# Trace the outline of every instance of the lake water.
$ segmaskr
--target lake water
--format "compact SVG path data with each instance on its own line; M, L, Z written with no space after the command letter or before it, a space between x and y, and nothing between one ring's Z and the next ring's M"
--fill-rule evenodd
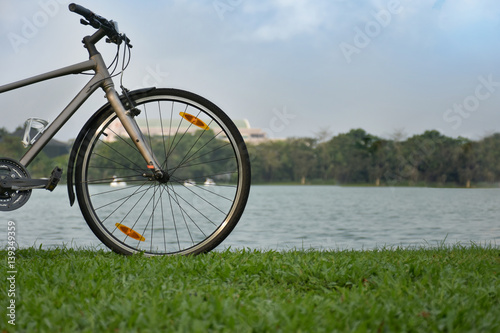
M358 250L397 246L434 246L440 244L470 243L500 245L500 189L457 189L313 186L253 186L247 207L241 220L230 236L217 249L224 249L228 247L271 250L310 249L331 249L335 250L352 249ZM83 247L104 248L88 227L81 214L77 203L70 208L66 188L63 184L53 192L34 190L29 202L17 211L0 213L0 248L7 245L7 221L16 221L16 236L19 247L24 248L32 246L45 248L62 247Z

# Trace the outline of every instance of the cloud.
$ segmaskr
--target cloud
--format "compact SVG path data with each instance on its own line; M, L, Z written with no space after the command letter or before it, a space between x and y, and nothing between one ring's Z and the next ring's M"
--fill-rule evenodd
M263 3L255 3L245 2L244 9L245 14L261 18L254 20L255 25L250 38L259 41L267 42L288 40L302 34L310 34L315 32L323 25L330 15L327 13L326 8L331 7L327 1L320 1L310 2L303 0L292 1L290 0L274 0Z
M441 28L446 29L462 29L474 26L478 24L483 25L498 25L500 17L499 18L500 10L500 3L496 1L475 2L462 0L456 2L443 4L441 8Z

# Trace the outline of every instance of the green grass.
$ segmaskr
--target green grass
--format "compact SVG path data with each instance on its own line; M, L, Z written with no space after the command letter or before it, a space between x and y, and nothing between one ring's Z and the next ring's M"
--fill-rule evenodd
M242 332L403 332L500 332L500 248L493 246L472 246L459 245L409 249L394 248L371 251L227 251L192 257L147 258L140 256L125 257L102 251L62 249L50 250L26 249L17 251L16 312L16 327L9 325L6 318L7 294L2 291L0 301L3 312L0 324L4 332L207 332L211 331ZM0 251L4 263L8 252Z

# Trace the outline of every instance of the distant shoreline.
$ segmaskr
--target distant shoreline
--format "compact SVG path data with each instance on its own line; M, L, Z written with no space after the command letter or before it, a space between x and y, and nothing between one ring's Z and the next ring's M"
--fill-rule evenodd
M380 185L376 185L371 183L342 183L326 182L322 183L319 181L313 181L302 184L299 182L260 182L252 183L252 186L325 186L348 187L359 187L382 188L400 187L417 188L445 188L468 189L491 189L500 188L500 183L483 183L473 184L469 187L452 183L448 184L428 183L416 183L412 184L406 183L397 183L391 184L381 183Z

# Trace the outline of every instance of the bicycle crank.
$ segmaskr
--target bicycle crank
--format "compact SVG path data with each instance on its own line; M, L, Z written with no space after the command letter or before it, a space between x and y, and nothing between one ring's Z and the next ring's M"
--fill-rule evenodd
M15 160L7 158L2 158L0 161L0 211L10 211L15 210L23 206L29 199L31 194L31 190L18 190L4 187L10 180L26 180L31 178L27 170Z

